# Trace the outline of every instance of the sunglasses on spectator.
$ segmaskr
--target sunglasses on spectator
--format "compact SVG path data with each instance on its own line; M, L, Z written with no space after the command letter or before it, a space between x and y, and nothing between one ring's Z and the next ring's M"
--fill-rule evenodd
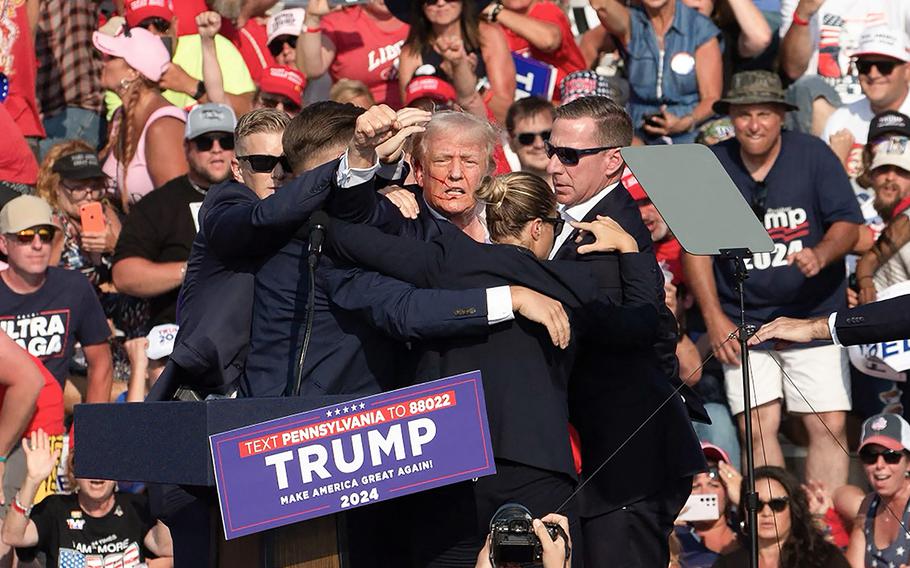
M551 129L538 132L528 132L517 134L516 137L517 141L523 146L528 146L533 144L538 136L545 142L549 140L551 132Z
M287 35L274 39L268 46L270 53L276 58L283 50L285 44L289 45L292 49L296 49L297 42L298 38L295 36Z
M878 71L882 76L887 76L891 74L897 65L902 64L897 61L882 61L858 60L855 62L858 73L864 75L868 75L874 66Z
M272 172L277 164L281 163L282 167L285 172L292 172L289 161L285 155L278 156L268 155L248 155L246 156L238 156L237 160L245 160L253 171L259 173L268 173Z
M429 6L438 4L440 0L423 0L423 4L426 6ZM459 2L462 0L442 0L443 3L446 4L454 2Z
M582 157L597 154L604 151L622 147L620 146L609 146L579 149L567 147L559 147L551 145L549 140L545 140L545 149L547 157L551 158L555 155L563 165L577 165Z
M266 93L259 93L259 100L262 106L268 108L276 108L280 103L286 112L294 114L301 112L301 106L295 103L289 98L280 94Z
M94 199L99 199L103 195L107 188L106 182L94 180L64 180L59 183L71 196L75 200L80 200L88 196Z
M879 455L883 458L886 464L893 465L897 464L903 456L903 452L887 449L889 450L877 450L867 447L860 450L859 455L862 462L866 465L873 465L878 462Z
M151 27L153 27L161 33L167 33L170 27L170 22L164 18L158 17L150 17L141 21L136 27L140 27L147 30Z
M771 499L768 501L757 500L757 512L761 513L764 509L766 505L770 507L771 511L777 513L783 512L787 507L789 503L789 497L777 497Z
M41 228L35 229L26 229L13 234L19 243L25 245L31 244L33 242L36 235L39 237L41 243L48 244L53 240L54 234L54 228Z
M227 133L222 133L220 134L205 134L192 139L192 141L196 147L201 152L205 152L210 151L213 147L216 140L222 150L233 150L235 146L234 138L233 134Z

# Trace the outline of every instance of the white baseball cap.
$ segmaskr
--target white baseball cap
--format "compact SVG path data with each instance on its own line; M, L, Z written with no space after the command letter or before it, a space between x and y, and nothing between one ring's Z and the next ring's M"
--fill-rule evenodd
M304 8L293 8L283 10L269 17L267 24L267 44L271 44L274 39L284 35L288 35L296 37L300 34L303 24L306 11Z
M876 26L862 30L858 48L852 55L857 58L865 56L872 56L876 55L890 57L905 62L910 60L903 32L888 26Z
M892 136L885 138L873 146L873 158L870 167L870 171L880 167L890 165L898 167L910 173L910 139L904 136Z

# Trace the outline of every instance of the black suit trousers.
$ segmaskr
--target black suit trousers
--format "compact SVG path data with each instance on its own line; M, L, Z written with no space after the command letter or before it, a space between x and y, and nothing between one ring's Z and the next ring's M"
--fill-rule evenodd
M490 519L500 506L507 503L518 503L526 506L537 519L555 510L573 493L575 482L568 475L496 459L497 475L480 478L472 482L464 482L418 494L406 499L411 529L412 566L422 568L474 568L479 553L489 532ZM580 568L582 559L581 528L574 500L560 513L568 517L573 548L573 567Z
M614 566L628 568L642 568L663 567L669 565L669 538L675 519L691 493L692 476L681 478L654 494L616 510L595 517L582 519L582 531L585 544L585 568L595 568Z

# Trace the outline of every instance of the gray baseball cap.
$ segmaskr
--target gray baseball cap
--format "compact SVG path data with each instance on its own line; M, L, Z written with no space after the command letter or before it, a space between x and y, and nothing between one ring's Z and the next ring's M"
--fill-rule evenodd
M899 415L888 413L871 416L863 423L860 444L860 449L869 444L877 444L889 449L897 451L905 450L910 451L910 425Z
M210 132L222 132L233 133L236 126L236 117L233 111L229 106L218 103L207 103L197 105L191 109L188 115L185 127L185 139L190 140Z

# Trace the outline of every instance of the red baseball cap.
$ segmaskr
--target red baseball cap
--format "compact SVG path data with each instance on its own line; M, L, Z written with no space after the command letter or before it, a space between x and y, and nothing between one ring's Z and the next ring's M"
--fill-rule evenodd
M405 105L409 105L414 101L421 98L427 97L447 102L456 100L456 94L454 86L450 83L436 76L430 75L416 76L408 83L405 93Z
M125 4L125 18L129 27L134 27L146 19L154 17L158 17L170 22L174 18L173 0L128 0Z
M298 106L302 106L302 94L306 84L306 79L304 75L297 70L287 66L271 66L263 70L260 80L260 91L266 93L271 93L283 95L287 97Z

